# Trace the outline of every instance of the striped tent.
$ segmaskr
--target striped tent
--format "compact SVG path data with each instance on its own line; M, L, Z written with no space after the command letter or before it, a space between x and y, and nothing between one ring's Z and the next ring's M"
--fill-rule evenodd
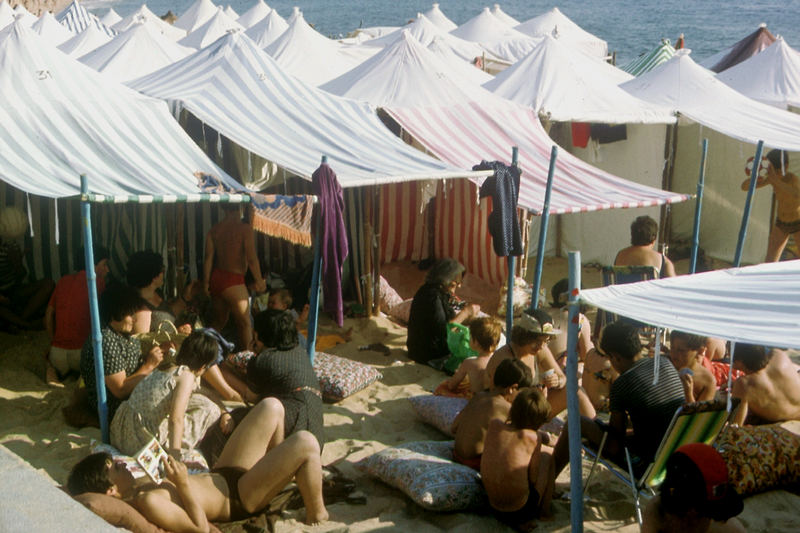
M78 0L74 0L69 6L56 15L56 20L67 27L71 31L75 34L80 33L90 25L94 25L110 37L114 36L115 32L101 22L97 16L91 13L79 4Z
M662 39L660 45L648 52L642 54L620 68L624 71L634 76L638 76L653 69L657 66L665 62L674 56L675 50L668 39Z

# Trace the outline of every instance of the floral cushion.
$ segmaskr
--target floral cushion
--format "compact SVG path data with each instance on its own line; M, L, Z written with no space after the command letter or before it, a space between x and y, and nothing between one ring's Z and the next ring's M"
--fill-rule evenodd
M411 306L413 299L407 299L398 304L390 307L387 314L391 317L403 324L408 324L409 320Z
M391 308L403 302L402 298L399 294L388 282L383 276L379 276L379 289L380 307L381 311L388 313Z
M456 417L466 405L469 401L465 398L430 395L422 395L418 396L408 397L418 417L424 422L434 427L450 437L454 436L451 431L452 424Z
M402 491L423 508L433 511L465 511L485 508L487 500L479 473L471 468L452 461L454 441L421 441L385 449L361 460L355 466L359 469Z
M738 493L743 496L774 489L795 485L800 479L800 436L786 429L779 424L758 426L728 426L716 440L715 445L725 459L728 467L729 479Z
M383 376L378 370L369 365L322 352L317 352L315 357L313 366L319 380L323 399L327 402L337 402L365 388Z

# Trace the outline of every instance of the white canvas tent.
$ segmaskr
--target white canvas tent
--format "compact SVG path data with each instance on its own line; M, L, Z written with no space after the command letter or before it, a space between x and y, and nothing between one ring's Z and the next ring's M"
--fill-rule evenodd
M443 13L439 7L439 3L433 3L431 8L422 14L438 27L446 32L449 32L456 29L458 26Z
M243 31L243 28L234 20L224 13L223 9L220 7L213 16L204 23L192 31L177 43L183 46L196 49L200 49L212 43L228 32Z
M549 35L580 49L592 57L603 58L608 55L608 47L605 41L584 30L565 15L556 7L545 13L528 20L515 27L517 31L532 37L541 37Z
M464 176L469 173L431 158L407 146L388 131L368 105L334 96L288 75L265 53L242 33L227 34L210 46L177 63L131 83L133 87L149 95L171 101L177 108L183 108L243 148L276 164L290 173L308 179L319 165L320 156L325 154L344 188L399 181ZM274 128L277 134L264 134Z
M482 85L493 78L491 74L480 69L470 62L465 60L457 54L453 47L451 47L446 38L440 37L435 37L427 47L439 60L448 66L452 75L458 80L462 80L467 86L474 85Z
M186 57L195 51L193 49L179 45L168 38L155 27L145 22L133 25L106 44L99 47L80 58L81 62L90 67L119 82L123 83L143 76Z
M269 13L258 22L247 29L245 34L255 42L258 47L264 49L273 42L288 29L288 24L278 13L274 8Z
M787 348L800 348L800 260L757 265L622 285L617 285L581 291L579 297L585 303L653 325L740 342Z
M140 24L147 24L163 34L172 41L176 41L186 36L186 31L164 21L147 8L146 4L142 4L137 10L113 24L112 29L120 33L125 31L135 25Z
M78 58L109 42L112 38L100 30L96 26L92 25L77 35L62 44L58 47L61 51L75 58Z
M105 15L99 18L100 22L108 27L112 26L123 19L113 8L109 8Z
M606 63L591 58L548 35L544 37L532 52L485 84L485 88L497 95L532 108L540 114L554 121L573 121L615 124L622 123L675 123L675 117L670 109L646 102L635 97L618 87L619 80L630 80L632 76Z
M13 9L15 16L16 20L18 20L22 23L30 27L39 19L24 7L23 3L18 3Z
M74 0L71 4L56 15L56 20L67 27L71 31L76 34L81 32L90 25L95 25L99 29L111 37L115 35L114 31L99 21L97 16L89 12L76 0Z
M2 0L0 3L0 30L6 27L14 22L15 18L15 13L6 0Z
M212 174L235 189L242 188L208 159L175 121L163 102L139 94L99 74L45 43L29 29L15 22L10 34L0 42L0 94L17 105L0 107L0 121L4 125L0 132L0 179L17 188L39 196L54 198L77 195L80 191L79 174L88 175L93 193L125 198L139 194L180 196L198 190L196 172Z
M775 42L763 51L740 63L718 74L718 79L743 94L753 99L779 108L786 109L790 107L800 108L800 52L792 48L779 36Z
M31 25L31 29L42 37L47 42L53 46L57 47L75 36L75 34L58 22L50 12L45 12L38 20Z
M239 17L239 14L229 5L227 5L224 10L224 13L232 20L237 21Z
M521 24L519 21L507 14L502 10L499 4L494 4L491 10L492 15L509 27L513 28Z
M216 14L218 10L217 6L210 0L197 0L181 15L180 15L173 25L177 28L184 30L189 34L204 24Z
M513 63L528 54L538 42L538 39L533 38L507 26L491 14L487 6L480 13L451 32L455 36L468 41L479 43L488 51L502 60Z
M312 28L299 11L289 23L288 29L264 50L288 73L310 84L320 85L346 72L378 51L378 48L343 44L327 38Z
M273 10L262 0L257 0L257 2L240 16L236 21L246 29L250 28L259 22Z

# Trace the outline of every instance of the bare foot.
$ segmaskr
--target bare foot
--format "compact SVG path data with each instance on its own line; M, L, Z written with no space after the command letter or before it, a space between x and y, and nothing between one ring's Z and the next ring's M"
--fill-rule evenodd
M46 368L46 382L49 386L56 387L64 387L64 385L59 378L58 373L48 360Z
M318 512L312 514L308 512L306 516L305 523L308 525L318 525L328 520L329 514L323 506Z

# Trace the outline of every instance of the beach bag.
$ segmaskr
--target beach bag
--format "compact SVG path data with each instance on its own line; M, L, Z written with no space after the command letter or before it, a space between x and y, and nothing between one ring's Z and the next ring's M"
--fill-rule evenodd
M462 361L470 357L474 357L479 354L470 347L470 333L469 328L461 324L452 322L447 324L447 344L451 355L444 364L444 370L451 375L457 370Z

